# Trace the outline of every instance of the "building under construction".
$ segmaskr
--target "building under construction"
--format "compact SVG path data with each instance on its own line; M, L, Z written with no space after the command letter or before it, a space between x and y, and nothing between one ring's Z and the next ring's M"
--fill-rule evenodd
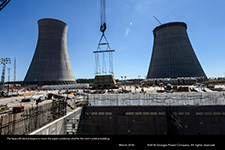
M195 78L203 80L207 78L199 62L190 42L187 32L186 33L187 27L186 23L180 22L172 22L170 23L163 24L157 27L153 30L154 38L154 44L151 59L149 70L148 69L147 79L170 78Z
M28 71L25 77L24 82L25 85L45 85L68 84L72 84L76 83L71 65L67 48L67 33L68 25L60 20L47 18L38 20L39 32L38 41L35 53L34 55Z
M59 134L63 135L67 134L88 135L201 135L199 134L208 135L225 135L224 123L225 125L224 96L224 92L188 92L186 93L180 92L174 93L150 93L142 94L144 93L116 94L88 94L88 104L84 107L79 107L66 116L32 133L34 135Z

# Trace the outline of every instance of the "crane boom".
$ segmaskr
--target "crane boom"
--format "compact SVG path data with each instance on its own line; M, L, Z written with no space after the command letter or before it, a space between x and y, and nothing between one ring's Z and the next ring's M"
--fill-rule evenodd
M0 0L0 11L11 1L9 0Z
M161 22L154 16L153 16L160 25L161 25Z

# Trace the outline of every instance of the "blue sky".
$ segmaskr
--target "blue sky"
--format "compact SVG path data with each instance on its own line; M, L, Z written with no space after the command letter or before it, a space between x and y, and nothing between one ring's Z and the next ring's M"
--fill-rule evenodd
M113 54L114 62L114 76L119 79L121 75L125 75L129 78L137 78L141 74L141 78L145 78L147 74L150 62L153 44L153 29L160 24L152 17L155 16L159 19L161 23L166 23L176 21L186 22L188 27L187 31L193 47L198 58L204 70L208 77L220 77L225 76L225 7L225 0L143 0L106 0L107 29L105 33L109 41L111 48L117 51ZM17 80L23 80L29 67L31 61L36 47L38 36L38 29L37 20L44 18L55 18L63 21L69 25L68 31L67 42L69 55L75 78L94 78L95 74L95 58L92 52L97 49L97 45L101 35L99 30L100 22L100 0L12 0L0 13L0 45L1 57L9 57L13 60L15 56L17 60ZM6 66L11 68L11 79L13 79L13 64Z

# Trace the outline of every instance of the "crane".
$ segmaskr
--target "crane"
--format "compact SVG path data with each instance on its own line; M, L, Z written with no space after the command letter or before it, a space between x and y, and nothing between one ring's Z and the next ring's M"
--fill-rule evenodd
M160 21L157 19L159 18L157 18L154 16L153 16L160 25L162 25Z
M100 11L101 15L100 22L101 26L100 24L100 30L104 36L104 33L107 27L106 26L106 13L105 0L100 0Z
M113 59L112 52L116 51L115 50L111 50L109 43L105 35L105 31L107 27L106 24L106 5L105 0L100 0L100 30L102 33L101 37L99 41L98 46L96 51L93 51L94 54L95 52L95 57L96 69L95 74L97 75L101 74L100 67L100 61L99 54L101 53L103 54L102 63L102 73L105 74L107 73L106 68L105 57L105 53L109 53L109 73L112 74L113 74ZM101 47L102 46L107 46L106 49L107 50L102 50ZM104 38L105 42L102 42Z
M9 0L0 0L0 11L11 1Z

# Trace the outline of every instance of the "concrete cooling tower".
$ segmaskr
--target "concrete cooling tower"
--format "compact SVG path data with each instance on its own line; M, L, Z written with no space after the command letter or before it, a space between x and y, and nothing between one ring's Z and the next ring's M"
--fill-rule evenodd
M154 44L151 59L149 70L147 75L147 79L160 78L172 78L187 77L191 77L203 79L207 78L196 56L189 39L188 35L186 31L187 30L187 26L185 23L181 22L173 22L165 24L164 24L157 27L153 30L154 36Z
M27 85L34 84L41 85L45 85L68 84L75 84L76 82L72 69L68 53L67 46L67 33L68 25L60 20L46 18L44 19L40 19L38 22L39 30L38 41L34 55L31 63L27 73L24 80L24 84Z

